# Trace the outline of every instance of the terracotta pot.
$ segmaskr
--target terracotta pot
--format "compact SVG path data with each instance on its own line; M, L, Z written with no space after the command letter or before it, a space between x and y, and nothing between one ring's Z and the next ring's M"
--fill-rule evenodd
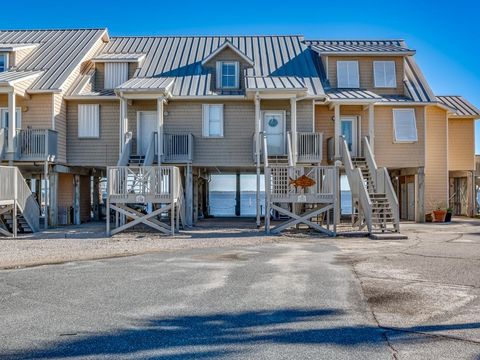
M433 212L434 218L434 222L443 222L445 221L445 217L447 213L446 211L442 210L434 210Z

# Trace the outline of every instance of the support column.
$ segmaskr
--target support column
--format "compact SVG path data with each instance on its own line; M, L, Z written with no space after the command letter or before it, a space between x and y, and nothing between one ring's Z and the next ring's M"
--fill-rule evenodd
M157 147L158 161L158 165L161 166L162 159L163 155L163 141L164 135L163 137L164 115L164 97L161 97L157 99ZM191 214L186 217L191 220ZM191 167L190 169L190 176L191 174ZM192 200L191 197L190 200ZM191 209L191 204L190 207Z
M128 131L128 106L126 98L120 97L120 118L119 125L120 123L119 129L120 127L119 140L119 154L121 155L123 151L125 145L125 141L126 141L125 135Z
M49 168L47 160L44 164L44 175L43 182L41 178L40 181L41 188L42 186L44 190L43 193L43 198L39 201L41 205L42 199L45 205L44 212L44 228L48 230L49 224L49 200L50 202L49 193L49 188L48 184L49 174Z
M93 220L96 221L100 221L101 214L100 213L100 184L100 178L97 176L93 176L93 187L92 191L93 211Z
M73 176L74 196L74 215L73 224L75 225L79 225L81 224L80 213L80 175L75 175Z
M425 176L424 167L420 167L416 175L417 179L416 210L415 212L416 216L416 221L421 223L425 222Z
M13 165L13 161L15 157L16 133L16 98L13 90L8 93L8 143L7 154L8 152L9 165L11 166Z
M58 208L57 204L58 184L58 173L52 172L48 176L49 182L48 180L49 194L48 219L48 223L50 227L54 227L58 226Z
M240 182L241 178L240 177L240 173L237 173L236 176L236 197L235 214L236 216L240 216L241 214L241 187Z
M185 215L186 221L188 226L192 226L193 222L193 179L192 168L191 164L187 164L185 171Z
M375 138L374 129L375 125L374 121L374 106L373 104L369 104L368 109L368 114L369 118L368 129L369 141L372 152L374 155L374 142Z
M255 148L256 150L256 210L256 223L257 227L260 227L261 221L260 191L260 177L261 173L260 169L261 141L260 133L261 129L261 119L260 100L260 96L258 92L255 97L255 130L256 138L255 136L256 144Z
M334 143L335 147L334 151L335 165L340 166L341 164L340 146L341 126L340 109L340 105L335 103L334 108L334 137L335 135Z
M297 141L297 102L296 98L292 98L290 99L291 111L291 132L292 136L291 138L292 142L293 164L295 167L297 160L298 156Z

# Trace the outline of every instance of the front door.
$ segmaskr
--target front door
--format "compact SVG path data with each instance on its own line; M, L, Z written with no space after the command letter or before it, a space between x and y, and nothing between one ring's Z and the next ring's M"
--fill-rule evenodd
M399 196L400 218L403 220L415 221L415 176L411 175L409 176L399 176Z
M156 132L157 127L156 111L142 111L138 113L137 153L137 155L145 155L150 144L152 137L152 133Z
M267 139L267 147L268 155L285 155L285 121L284 112L280 111L265 111L263 119L263 130L265 135Z
M345 139L352 157L357 155L357 117L341 117L341 129L342 135Z

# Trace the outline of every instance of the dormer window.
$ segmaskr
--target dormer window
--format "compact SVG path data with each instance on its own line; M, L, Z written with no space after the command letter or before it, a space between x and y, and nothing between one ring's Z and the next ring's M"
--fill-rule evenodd
M217 88L226 89L237 89L239 86L239 62L235 61L221 61L217 63Z
M105 72L104 89L114 89L120 85L128 80L128 62L106 62L105 65Z
M0 72L3 72L8 70L8 53L0 53Z

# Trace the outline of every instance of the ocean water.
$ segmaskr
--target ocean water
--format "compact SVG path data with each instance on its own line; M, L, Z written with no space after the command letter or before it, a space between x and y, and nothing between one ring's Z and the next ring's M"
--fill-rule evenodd
M235 203L236 193L232 191L210 191L210 209L209 213L214 216L226 216L224 217L235 216ZM256 194L254 191L248 192L241 192L241 216L256 216ZM351 195L350 191L341 191L341 210L342 214L351 214L352 210L351 199ZM261 192L260 196L262 215L264 215L265 201L265 193Z

